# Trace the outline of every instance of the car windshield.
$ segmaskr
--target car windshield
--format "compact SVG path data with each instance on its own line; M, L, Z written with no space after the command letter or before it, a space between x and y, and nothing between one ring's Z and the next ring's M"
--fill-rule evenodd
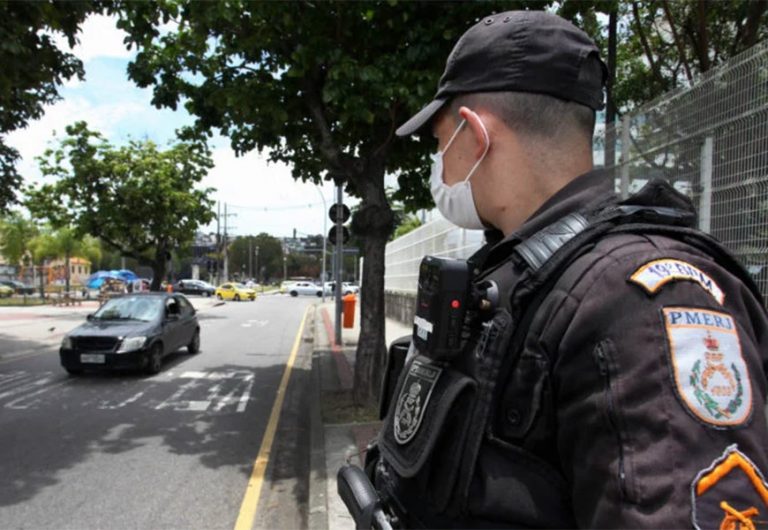
M233 286L237 288L244 289L248 288L243 284L241 283L234 283Z
M150 321L155 319L162 313L163 307L163 300L158 297L134 296L127 296L109 300L94 314L94 318L101 320L127 320Z

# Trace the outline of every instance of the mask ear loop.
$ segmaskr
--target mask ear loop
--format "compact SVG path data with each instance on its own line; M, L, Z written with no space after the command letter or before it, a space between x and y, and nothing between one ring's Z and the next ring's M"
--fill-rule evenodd
M490 146L490 141L488 133L486 128L484 124L477 114L473 113L477 116L481 126L485 140L486 145L483 153L476 163L474 164L469 173L464 181L465 182L469 181L469 180L479 166L486 156L489 150Z
M445 153L452 144L454 140L467 122L464 118L460 124L459 124L443 150L440 152L444 155Z

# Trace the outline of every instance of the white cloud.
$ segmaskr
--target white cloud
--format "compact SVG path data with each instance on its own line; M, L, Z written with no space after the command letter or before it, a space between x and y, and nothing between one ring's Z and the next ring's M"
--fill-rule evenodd
M232 227L230 233L236 235L256 234L264 231L278 237L291 236L295 227L298 234L318 234L331 227L326 211L335 200L335 188L332 183L325 182L322 186L296 181L291 176L290 168L285 164L267 163L266 156L253 152L238 158L228 146L213 151L215 166L203 182L203 186L216 188L213 198L221 203L223 224L224 203L228 203L228 213L237 215L228 218L228 225ZM345 203L351 206L359 201L350 197L345 197ZM216 228L215 221L207 228L212 231ZM323 197L327 205L323 207Z
M92 15L85 20L81 27L81 32L78 36L79 44L70 50L67 40L60 34L55 34L54 39L57 45L64 50L70 51L85 63L97 57L126 58L132 58L136 52L127 49L122 39L128 34L116 28L117 18L113 16L97 15Z
M41 155L54 137L54 133L59 137L63 137L66 126L81 120L86 121L91 129L101 132L108 138L114 135L114 129L121 119L146 111L145 107L135 102L117 102L104 105L93 105L87 99L80 97L69 97L45 108L45 112L41 119L32 122L25 128L14 131L7 136L7 143L18 150L23 158L18 167L19 172L29 180L37 180L40 175L34 158Z

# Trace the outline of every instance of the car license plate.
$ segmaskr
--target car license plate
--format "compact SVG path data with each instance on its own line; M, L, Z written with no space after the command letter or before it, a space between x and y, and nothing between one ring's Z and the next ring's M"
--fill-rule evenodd
M80 359L81 363L90 363L105 364L105 354L81 354Z

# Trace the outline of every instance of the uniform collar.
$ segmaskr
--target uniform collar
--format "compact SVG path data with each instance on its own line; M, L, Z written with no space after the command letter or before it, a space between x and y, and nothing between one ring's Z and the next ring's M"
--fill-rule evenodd
M494 244L484 252L485 256L476 256L484 262L482 268L488 268L508 257L511 249L540 230L569 214L578 211L585 210L614 196L614 183L609 172L601 169L590 171L574 179L548 199L518 230ZM493 240L488 236L489 241Z

